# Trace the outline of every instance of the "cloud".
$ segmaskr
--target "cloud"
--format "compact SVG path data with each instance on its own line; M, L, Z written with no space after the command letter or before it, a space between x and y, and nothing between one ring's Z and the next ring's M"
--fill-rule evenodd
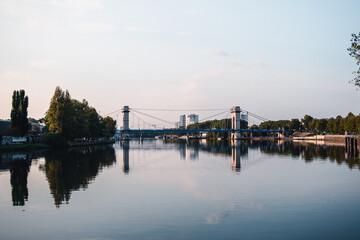
M184 9L184 13L188 15L197 15L198 13L198 11L190 9L186 9L185 11Z
M56 60L30 60L28 63L29 66L35 68L51 68L55 67L59 65L59 62Z
M221 56L226 57L230 55L224 51L219 50L215 49L208 49L204 52L208 55L211 56Z
M264 62L260 61L256 62L250 63L248 64L243 65L248 68L261 67L266 65Z
M126 31L132 32L136 32L151 33L160 33L162 32L157 30L146 28L136 26L132 26L134 27L130 27L126 28Z
M55 7L68 8L85 11L94 10L98 10L103 8L103 7L102 3L98 0L51 0L53 1L49 1L48 4Z
M178 32L175 34L180 35L191 35L191 32Z
M72 27L72 29L73 31L83 33L97 33L113 31L117 31L119 28L116 26L112 24L110 24L99 22L80 22L76 24Z
M85 21L81 22L77 22L70 24L63 24L60 22L52 19L48 19L30 18L27 21L27 26L32 29L39 31L46 32L66 32L89 33L99 33L113 31L117 31L119 28L115 25L106 23L98 22L91 22Z
M17 13L17 9L16 6L7 2L1 2L0 5L2 10L10 14L15 14Z
M235 61L230 61L228 62L227 63L227 64L235 66L242 66L242 64Z

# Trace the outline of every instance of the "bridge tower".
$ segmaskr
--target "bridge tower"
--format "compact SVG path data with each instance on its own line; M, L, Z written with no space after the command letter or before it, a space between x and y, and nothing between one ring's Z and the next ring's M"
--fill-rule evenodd
M129 133L128 131L130 130L129 125L129 114L130 110L129 106L124 106L122 111L123 115L123 134L122 138L125 139L129 139Z
M240 114L241 110L239 106L233 106L231 110L231 125L233 130L235 130L235 132L231 133L231 139L234 140L240 139L241 135L240 131L241 127L240 122Z

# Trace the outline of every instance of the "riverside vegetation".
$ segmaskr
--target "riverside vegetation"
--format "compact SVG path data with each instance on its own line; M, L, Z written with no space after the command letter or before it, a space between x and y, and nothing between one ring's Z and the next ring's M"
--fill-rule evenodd
M116 121L109 117L103 117L99 115L95 108L91 107L85 99L80 102L76 99L72 99L68 90L64 91L59 87L56 87L54 94L51 100L49 108L44 118L39 120L40 121L45 122L45 129L43 133L43 142L52 146L66 146L70 142L79 139L83 141L95 143L99 138L108 139L115 134ZM15 137L22 137L27 135L29 127L29 120L27 116L27 110L29 102L24 90L17 91L14 91L12 98L12 108L11 113L10 128L6 134Z

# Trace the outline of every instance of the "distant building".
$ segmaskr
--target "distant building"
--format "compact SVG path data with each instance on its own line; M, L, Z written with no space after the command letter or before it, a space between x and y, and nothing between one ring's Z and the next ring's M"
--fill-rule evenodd
M180 121L176 122L175 124L176 128L186 127L186 115L184 114L182 115L180 115Z
M176 122L175 123L175 127L178 128L183 128L188 127L186 126L196 123L200 122L199 121L199 116L194 114L187 115L187 117L185 114L181 115L180 116L180 121Z
M240 115L240 119L245 121L248 122L248 114L247 113L245 114L241 113Z
M29 132L34 133L42 133L44 131L45 125L46 124L35 121L32 121L31 123L30 121L30 125Z
M196 123L200 122L199 121L199 116L194 114L191 114L187 116L186 119L186 127L189 125Z

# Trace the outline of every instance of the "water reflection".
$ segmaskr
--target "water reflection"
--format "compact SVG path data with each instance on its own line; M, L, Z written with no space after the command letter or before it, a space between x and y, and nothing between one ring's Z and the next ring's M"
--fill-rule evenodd
M360 169L360 165L359 156L352 156L348 155L344 146L339 145L335 146L325 145L318 145L302 142L280 142L277 144L272 144L268 142L257 142L256 145L260 147L260 149L263 153L275 155L286 155L303 159L306 162L311 162L315 160L327 160L327 159L331 162L335 162L339 164L346 164L350 169L356 168Z
M30 171L31 161L39 157L39 153L28 152L30 153L4 153L0 155L0 170L5 171L9 170L10 174L10 179L12 200L13 206L24 206L26 201L27 201L29 196L27 183L28 175Z
M13 206L23 206L29 198L28 179L32 162L35 159L44 158L45 161L39 165L39 169L45 174L56 208L65 203L69 203L72 192L81 189L86 189L104 167L111 167L116 161L115 149L111 146L103 146L99 147L94 147L76 148L64 150L54 150L38 152L4 153L0 153L0 171L8 171L10 175L11 197ZM138 148L142 151L148 150L153 151L160 151L165 150L178 151L182 160L199 161L201 152L208 152L212 154L228 155L231 160L231 169L235 172L243 171L244 166L244 162L248 157L248 152L256 150L268 155L280 155L289 156L293 159L300 159L306 162L325 160L339 164L345 164L352 169L356 168L360 170L360 162L358 157L349 157L344 146L339 146L317 145L298 142L245 142L237 142L237 144L223 143L216 142L212 144L204 141L174 142L165 144L154 141L146 141L139 144ZM136 147L130 142L121 142L120 145L122 149L123 165L122 169L125 174L130 174L129 153L130 149Z
M123 151L123 172L126 174L130 173L129 172L129 148L130 146L129 141L124 141L120 142L121 147L122 145ZM142 140L141 143L142 145Z
M40 167L40 169L44 170L49 186L52 197L53 196L56 207L58 207L65 202L68 203L71 196L71 192L81 189L86 189L91 181L93 181L98 174L104 167L108 167L112 165L116 162L115 150L111 147L97 147L75 148L67 150L49 151L45 156L45 165Z

